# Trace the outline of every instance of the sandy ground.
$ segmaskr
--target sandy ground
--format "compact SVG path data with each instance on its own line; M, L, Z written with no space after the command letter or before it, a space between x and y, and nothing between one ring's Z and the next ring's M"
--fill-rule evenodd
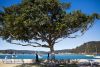
M0 63L0 67L15 67L21 65L19 64L6 64Z
M31 59L22 59L24 60L19 59L13 60L15 59L10 59L4 60L6 59L0 59L0 67L38 67L34 65L29 65L31 64L28 65L27 63L32 63L35 62ZM22 65L24 61L24 63L26 64Z
M29 65L25 64L27 65L17 64L8 64L0 63L0 67L39 67L35 65Z

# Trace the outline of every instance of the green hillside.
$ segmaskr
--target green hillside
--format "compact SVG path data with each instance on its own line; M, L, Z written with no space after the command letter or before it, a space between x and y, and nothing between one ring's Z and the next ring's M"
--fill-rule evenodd
M83 45L79 46L74 49L72 49L72 52L77 53L83 53L89 54L93 53L91 54L95 53L93 54L98 53L100 53L100 41L92 41L90 42L84 43Z

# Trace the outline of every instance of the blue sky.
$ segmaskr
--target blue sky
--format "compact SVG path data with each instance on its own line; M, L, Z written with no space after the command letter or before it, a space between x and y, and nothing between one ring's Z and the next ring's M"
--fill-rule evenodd
M100 20L96 20L92 28L91 28L82 36L77 38L71 39L67 38L56 44L54 48L56 49L54 50L69 49L74 48L84 43L84 42L93 41L100 41ZM100 14L100 9L99 4L100 6L100 0L63 0L60 2L66 2L66 1L71 3L71 9L70 7L69 11L78 10L80 10L85 13L87 14L98 13ZM0 41L0 50L9 49L25 50L35 50L40 51L38 50L46 51L50 50L46 48L35 48L31 47L27 46L29 47L14 45L10 44L5 41L4 42L1 38ZM16 4L22 2L19 0L0 0L0 9L1 10L3 9L1 7L4 6L6 7L12 5L12 4Z

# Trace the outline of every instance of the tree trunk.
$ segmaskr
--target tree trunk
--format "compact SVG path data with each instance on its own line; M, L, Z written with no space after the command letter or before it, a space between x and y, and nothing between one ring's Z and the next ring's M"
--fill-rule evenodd
M54 53L54 48L52 47L54 46L50 47L50 53Z
M50 48L51 60L55 60L55 58L54 47L52 45Z

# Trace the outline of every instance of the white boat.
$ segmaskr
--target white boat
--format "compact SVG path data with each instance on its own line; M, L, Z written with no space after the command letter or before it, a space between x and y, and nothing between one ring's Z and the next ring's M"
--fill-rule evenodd
M7 59L7 56L5 56L5 59Z
M37 56L41 59L43 57L40 55Z
M95 56L93 55L84 55L87 56Z
M12 55L12 59L16 58L16 54L14 52Z
M94 56L94 58L99 58L100 60L100 56Z

